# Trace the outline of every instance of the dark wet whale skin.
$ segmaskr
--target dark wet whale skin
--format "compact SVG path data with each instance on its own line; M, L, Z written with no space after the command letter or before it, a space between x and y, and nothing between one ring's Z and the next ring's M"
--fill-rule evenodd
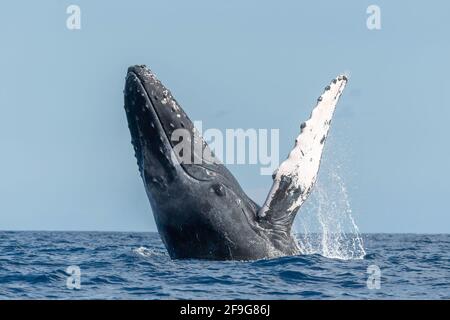
M138 165L151 206L159 233L172 259L191 258L221 260L251 260L298 254L298 248L295 240L290 231L291 225L281 225L257 217L259 206L247 196L231 173L219 161L208 162L203 160L200 164L190 164L181 162L172 148L179 141L171 142L173 130L183 128L189 131L195 144L193 156L199 159L200 155L198 151L208 147L194 128L193 124L171 94L146 66L133 66L128 69L124 93L126 114Z

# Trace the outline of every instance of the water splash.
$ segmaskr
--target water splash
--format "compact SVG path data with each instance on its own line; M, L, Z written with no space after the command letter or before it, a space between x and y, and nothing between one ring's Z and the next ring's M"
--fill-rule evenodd
M162 253L157 251L157 250L141 246L142 247L137 248L132 250L134 254L135 254L138 256L147 257L158 256L165 255Z
M295 222L296 235L302 254L319 254L326 257L331 258L347 260L352 259L362 259L366 253L365 252L361 235L353 217L347 190L344 181L338 173L341 167L336 167L334 171L324 168L315 187L315 188L308 201L301 210Z

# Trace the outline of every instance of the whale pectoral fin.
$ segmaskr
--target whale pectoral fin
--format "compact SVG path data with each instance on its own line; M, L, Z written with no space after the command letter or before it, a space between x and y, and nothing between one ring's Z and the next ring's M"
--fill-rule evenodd
M309 120L301 124L301 131L296 140L295 145L288 157L279 167L274 174L274 179L273 184L264 204L258 212L259 219L265 219L275 226L290 231L294 219L297 212L300 207L308 197L316 180L325 140L327 136L330 126L332 117L337 103L347 82L347 78L341 75L333 80L325 89L324 93L318 98L317 104L313 110Z

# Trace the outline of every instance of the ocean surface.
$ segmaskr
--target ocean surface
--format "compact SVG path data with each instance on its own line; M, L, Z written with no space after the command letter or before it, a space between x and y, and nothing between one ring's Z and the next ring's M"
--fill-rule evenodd
M213 299L435 299L450 299L450 235L376 234L361 235L365 253L363 257L351 259L329 258L319 254L311 254L250 262L228 261L224 262L191 260L171 260L168 255L157 233L81 232L0 232L0 299ZM76 269L80 271L79 278Z

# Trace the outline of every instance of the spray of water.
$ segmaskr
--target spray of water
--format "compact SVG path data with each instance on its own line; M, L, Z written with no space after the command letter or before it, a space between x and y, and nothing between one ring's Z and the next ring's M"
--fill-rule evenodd
M353 217L348 195L344 182L339 173L340 167L336 167L332 170L323 168L314 190L309 199L299 213L298 217L295 222L296 236L303 254L318 254L330 258L349 260L350 259L362 259L365 254L362 237Z

